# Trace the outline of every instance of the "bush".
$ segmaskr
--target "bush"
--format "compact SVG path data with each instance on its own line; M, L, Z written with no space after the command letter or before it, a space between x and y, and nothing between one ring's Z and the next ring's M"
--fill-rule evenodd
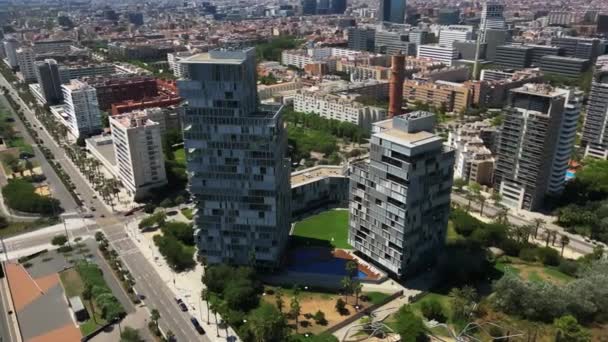
M512 239L505 239L498 247L504 251L506 255L514 257L519 256L520 252L524 248L525 244L517 242L516 240Z
M169 198L165 198L160 204L161 207L166 208L172 207L174 205L173 201Z
M72 247L68 245L65 245L60 247L56 250L60 253L68 253L72 251L73 251L73 247Z
M103 274L97 265L82 261L75 266L84 284L85 292L82 296L95 299L96 306L100 308L102 317L108 321L112 321L121 317L124 315L125 311L121 304L112 293L103 278Z
M56 235L58 236L54 236L51 241L51 244L57 246L62 246L67 243L68 238L64 235Z
M60 202L56 199L50 197L42 196L36 193L33 185L27 181L16 179L11 179L6 186L1 190L4 197L6 204L11 208L22 212L35 213L46 215L56 214L60 207Z
M446 318L443 312L443 308L439 302L433 298L429 300L423 300L421 303L421 311L424 317L430 320L434 320L440 322L445 322Z
M522 248L519 254L519 258L520 258L525 261L532 262L536 261L537 257L537 255L536 248L524 248L523 250Z
M178 272L191 269L195 267L194 254L194 250L189 250L178 241L174 236L170 235L165 236L155 235L153 239L159 250L171 268Z
M99 231L95 233L95 240L97 241L101 241L105 239L105 237L103 233L104 232Z
M563 258L558 267L559 271L567 275L574 277L576 276L579 268L579 264L577 262L569 260L564 259Z
M313 317L315 322L320 325L327 325L328 322L327 321L324 312L320 310L318 310L314 315Z
M164 235L171 235L186 245L191 246L195 245L193 225L181 222L167 222L161 229Z
M145 205L143 211L148 214L153 214L156 209L156 205L155 205L152 203L148 203L146 204Z
M346 307L346 303L342 298L338 298L336 302L335 307L337 311L340 315L344 315L345 314L347 310Z
M537 252L540 260L544 265L549 266L557 266L560 264L561 258L558 251L549 247L541 247L543 248L538 248Z

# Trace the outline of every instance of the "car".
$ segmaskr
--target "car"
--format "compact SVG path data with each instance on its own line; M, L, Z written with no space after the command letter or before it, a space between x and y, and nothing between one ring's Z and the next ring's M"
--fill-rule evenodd
M187 306L184 302L181 302L178 304L182 312L186 312L188 311L188 307Z
M91 207L90 210L94 212L96 211L96 208L95 207Z
M101 218L105 218L105 214L101 214L100 216Z
M93 218L94 216L93 214L89 213L82 216L85 218Z
M191 317L190 319L193 325L199 334L203 335L204 333L205 335L205 331L202 327L198 321L195 317Z
M178 297L175 297L174 299L177 304L178 304L182 303L182 299Z

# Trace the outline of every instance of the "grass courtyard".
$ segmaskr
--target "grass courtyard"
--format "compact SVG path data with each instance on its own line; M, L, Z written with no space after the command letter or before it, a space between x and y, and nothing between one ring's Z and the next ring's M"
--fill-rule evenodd
M310 217L298 222L294 227L293 236L305 239L314 239L324 241L336 248L347 249L353 249L348 243L348 218L349 214L348 210L329 210L314 216Z
M87 321L80 323L80 330L84 337L91 333L100 326L107 322L101 317L101 309L97 308L93 302L93 301L86 300L81 296L84 291L84 284L79 274L74 267L60 273L60 278L66 294L70 298L76 296L80 297L89 314L90 317Z
M174 154L175 160L178 164L186 166L186 157L184 148L183 147L174 151Z

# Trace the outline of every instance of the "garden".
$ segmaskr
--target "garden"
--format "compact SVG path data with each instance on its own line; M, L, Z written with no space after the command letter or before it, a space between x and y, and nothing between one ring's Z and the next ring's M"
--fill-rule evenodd
M310 217L296 223L291 238L292 246L313 245L317 244L324 245L330 244L333 248L352 249L348 242L348 220L349 214L348 210L329 210Z

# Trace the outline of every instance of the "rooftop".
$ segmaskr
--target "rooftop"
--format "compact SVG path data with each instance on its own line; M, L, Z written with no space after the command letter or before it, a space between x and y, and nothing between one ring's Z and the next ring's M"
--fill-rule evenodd
M149 120L147 112L142 110L136 110L138 111L133 111L125 114L113 116L111 118L112 121L115 121L125 128L132 128L150 126L158 125L158 123L153 121Z
M568 90L561 88L557 88L547 84L537 83L528 83L520 87L510 90L513 92L523 93L542 96L550 97L563 96L568 94Z
M320 165L292 173L291 176L291 186L294 187L302 185L310 182L329 177L345 177L343 167L341 166Z
M398 143L404 145L410 145L414 146L421 145L441 139L434 134L429 132L424 131L420 131L415 133L408 133L404 131L397 129L393 129L391 128L376 134L378 137Z

